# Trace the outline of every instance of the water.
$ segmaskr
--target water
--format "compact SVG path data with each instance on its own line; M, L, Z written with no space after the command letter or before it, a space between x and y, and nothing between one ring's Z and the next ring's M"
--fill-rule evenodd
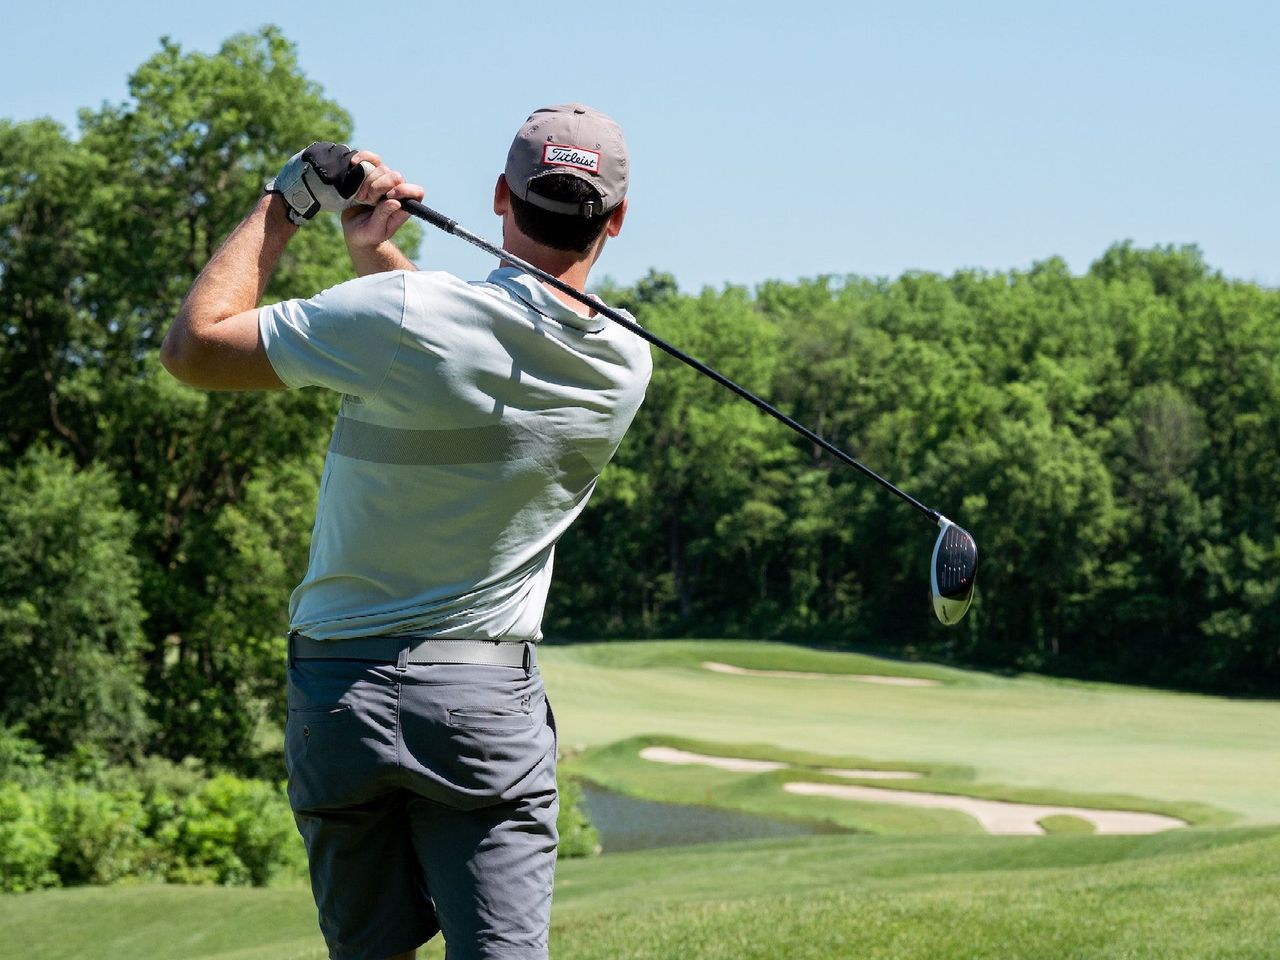
M761 838L805 836L847 832L831 823L782 820L762 815L699 806L664 803L637 799L586 783L581 783L583 799L589 818L598 831L604 852L608 853L711 842Z

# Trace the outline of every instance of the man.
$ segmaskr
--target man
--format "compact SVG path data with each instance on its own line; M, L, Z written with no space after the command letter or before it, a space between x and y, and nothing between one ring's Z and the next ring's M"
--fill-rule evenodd
M323 474L307 575L292 595L286 747L290 800L306 844L321 927L333 958L405 958L442 928L449 960L546 958L557 815L554 724L535 661L555 542L578 516L641 402L650 371L648 347L634 335L506 264L478 283L416 270L391 241L408 216L398 201L424 194L370 152L317 143L292 159L196 280L166 338L161 360L183 382L210 389L277 389L318 385L343 395ZM618 236L626 213L627 155L619 128L610 118L579 104L538 109L519 130L493 195L506 249L582 291L607 239ZM255 308L271 272L298 224L322 209L342 209L345 237L359 278L308 299Z

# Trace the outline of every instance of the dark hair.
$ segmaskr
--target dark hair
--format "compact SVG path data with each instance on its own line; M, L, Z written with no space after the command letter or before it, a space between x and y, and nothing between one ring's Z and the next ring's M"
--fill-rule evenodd
M612 210L591 217L547 211L522 199L511 192L511 205L517 226L528 237L538 243L558 250L585 253L603 232ZM571 175L541 176L530 185L530 191L548 199L576 203L602 199L594 186L579 177Z

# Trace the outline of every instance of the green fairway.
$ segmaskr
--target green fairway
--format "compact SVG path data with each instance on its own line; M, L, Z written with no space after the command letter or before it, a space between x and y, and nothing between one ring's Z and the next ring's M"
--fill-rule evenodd
M1280 778L1273 747L1280 729L1280 705L1030 677L1011 678L770 644L691 641L546 647L540 656L559 722L565 769L637 795L750 809L779 816L832 820L863 833L671 848L562 862L558 874L551 947L557 960L620 958L969 960L974 959L1271 958L1280 939L1280 825ZM0 960L30 957L106 960L318 960L325 955L308 889L294 886L263 889L121 886L0 896ZM784 794L785 780L832 781L822 769L832 765L923 774L892 786L1004 799L1164 812L1190 820L1192 827L1148 836L1086 836L1089 825L1068 815L1046 819L1052 837L985 836L971 818L951 810L920 810ZM788 764L787 769L742 774L701 765L673 766L640 759L638 750L649 744ZM757 670L793 670L834 674L816 679L719 673L703 668L704 660ZM854 674L936 680L934 686L896 686L850 679ZM440 960L438 943L422 957Z
M560 724L562 748L577 750L643 735L663 735L730 744L752 743L896 765L960 766L975 784L993 784L1024 790L1146 798L1171 804L1196 803L1235 815L1240 823L1280 823L1280 764L1275 761L1275 744L1280 741L1280 702L1235 700L1037 677L1006 677L772 644L706 640L546 647L540 658ZM910 676L940 680L939 686L905 688L836 678L818 680L720 674L701 668L704 660L760 669Z

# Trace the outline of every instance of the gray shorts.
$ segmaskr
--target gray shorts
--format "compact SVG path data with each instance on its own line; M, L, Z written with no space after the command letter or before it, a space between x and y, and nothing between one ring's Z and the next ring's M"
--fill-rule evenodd
M334 960L377 960L415 948L443 930L448 960L529 960L546 958L552 887L558 836L554 722L537 669L485 665L387 664L349 660L297 660L290 664L285 752L289 798L307 848L312 886L322 931Z

